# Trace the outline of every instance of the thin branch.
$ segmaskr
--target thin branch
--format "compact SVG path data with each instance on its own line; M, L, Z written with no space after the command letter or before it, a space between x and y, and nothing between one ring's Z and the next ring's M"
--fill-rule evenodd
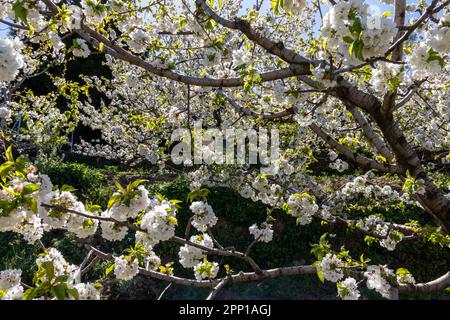
M364 135L380 154L390 163L392 163L395 156L391 153L382 139L373 129L369 122L359 110L356 106L347 106L352 115L363 131Z
M316 65L320 62L309 60L290 49L286 48L283 43L274 41L261 35L251 28L250 24L246 21L241 19L236 19L233 21L225 19L219 15L207 4L205 0L196 0L197 5L201 7L204 13L219 24L227 28L240 31L247 36L249 40L253 41L265 49L272 54L291 64L303 64L309 68L310 64Z
M172 285L172 283L169 283L164 289L158 297L157 300L161 300L164 295L167 291Z
M426 80L423 80L418 83L414 83L414 84L410 86L408 93L395 105L393 106L392 111L394 111L400 108L410 101L411 99L418 90L419 90L420 86Z
M373 169L383 172L398 174L402 174L402 169L397 166L389 164L384 164L360 155L354 152L334 139L316 124L312 123L309 127L314 132L325 142L334 149L338 151L348 159L356 163L359 167ZM292 108L272 114L262 114L243 107L224 94L222 90L217 91L235 108L246 115L266 119L273 119L287 116L292 114L293 110Z
M207 247L176 236L173 237L168 240L183 245L189 245L195 247L204 251L211 255L226 256L234 257L239 258L247 262L256 273L260 273L261 269L251 257L247 256L243 253L236 251L230 251L212 248ZM149 233L146 229L136 226L128 222L119 221L109 217L96 216L63 207L64 206L53 205L42 203L41 206L47 208L53 208L58 210L67 212L75 214L86 218L99 220L100 221L105 221L112 222L120 226L124 226L131 230L135 231L139 231L145 233Z
M310 265L299 265L301 266L284 267L266 270L262 270L261 273L251 272L240 272L237 274L228 276L230 280L230 283L237 283L259 281L266 279L277 278L283 276L289 276L307 274L316 274L316 268ZM209 280L197 280L182 278L151 270L149 270L139 267L139 274L151 277L173 283L187 286L205 288L214 288L225 278L221 278ZM93 251L94 254L100 258L114 263L114 258L112 254L105 253L91 246L89 246Z
M226 277L216 285L206 299L207 300L214 300L214 299L221 290L223 290L230 281L230 277L226 276L228 277Z

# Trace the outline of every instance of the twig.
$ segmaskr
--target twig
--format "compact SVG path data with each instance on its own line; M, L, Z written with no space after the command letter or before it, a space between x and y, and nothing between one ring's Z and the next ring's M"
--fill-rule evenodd
M169 283L164 289L158 297L157 300L161 300L163 296L166 292L172 285L172 283Z

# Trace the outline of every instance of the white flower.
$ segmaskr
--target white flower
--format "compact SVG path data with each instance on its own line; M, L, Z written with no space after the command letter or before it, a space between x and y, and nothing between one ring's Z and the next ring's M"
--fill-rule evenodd
M36 259L36 265L40 265L45 262L52 262L53 264L55 277L61 276L66 275L64 276L69 276L69 282L74 280L76 271L78 270L78 267L72 264L69 264L58 250L54 248L50 248L44 255ZM45 274L43 278L46 278Z
M217 222L217 218L212 208L208 203L201 201L196 201L191 204L190 209L194 214L192 222L192 226L194 226L198 231L205 232L209 228L214 226Z
M377 266L373 265L368 267L364 275L367 279L366 283L368 288L376 291L380 293L384 298L389 299L391 298L391 287L389 283L386 278L393 276L393 271L383 266Z
M190 268L196 266L200 262L201 262L205 255L205 252L201 249L186 244L182 247L180 247L179 256L181 265L186 268ZM190 237L190 242L209 248L213 248L214 244L211 238L208 234L202 234L200 235L195 235Z
M337 284L339 297L344 300L358 300L358 299L360 295L357 284L356 280L354 278L348 277L350 278L347 278L343 281Z
M77 291L79 296L79 300L100 300L100 291L96 288L94 284L90 283L79 283L74 286L74 287Z
M22 235L26 241L30 244L34 244L38 240L42 238L44 231L44 227L40 218L40 217L31 212L27 212L24 216L23 221L15 227L13 231L14 231Z
M175 235L175 226L177 225L176 212L177 209L173 205L166 201L165 201L158 205L157 205L152 209L144 214L142 218L141 227L147 231L150 237L156 241L156 242L168 240Z
M48 36L53 48L54 53L57 54L63 49L65 48L65 44L64 43L61 39L56 32L55 32L52 31L48 33Z
M102 4L103 3L99 0L82 0L81 3L82 8L87 21L93 25L99 25L102 21L107 15L107 10L106 6Z
M90 54L91 52L85 40L83 39L78 39L74 40L74 47L72 48L72 52L74 56L79 57L87 58Z
M203 60L203 64L206 66L213 66L219 64L221 60L222 56L221 52L218 49L214 48L207 48L205 51Z
M24 288L21 286L23 285L17 285L6 291L6 292L1 299L2 300L18 300L22 297L24 293Z
M315 201L314 197L307 193L297 194L297 193L289 196L287 203L289 206L289 214L297 218L297 223L301 225L305 225L311 223L313 216L318 212L319 208Z
M340 159L338 159L332 163L329 164L329 167L332 169L336 170L340 172L342 172L348 169L349 166L348 163Z
M80 215L75 214L71 214L67 222L67 230L74 233L77 237L81 238L85 238L91 236L95 234L98 227L99 221L93 218L87 218ZM90 212L85 212L90 215L95 215Z
M69 19L66 23L66 21L62 21L62 23L65 23L64 27L65 27L69 30L80 29L81 25L82 13L82 11L80 7L76 5L69 5L68 8L70 15L69 14Z
M22 270L16 269L12 269L8 270L0 271L0 290L3 291L9 290L11 288L20 284L21 280Z
M410 273L400 273L402 274L397 274L397 278L396 276L397 282L401 285L414 285L416 282L412 274Z
M344 276L343 270L344 264L335 254L327 253L320 262L317 267L322 273L325 279L330 281L332 282L336 282L343 278Z
M121 226L116 223L108 221L101 221L100 223L102 231L102 237L107 240L112 241L119 241L123 239L126 235L128 231L127 227L125 226ZM105 218L110 218L110 214L109 211L105 211L100 215Z
M208 279L212 279L216 277L219 270L219 266L217 262L213 262L203 261L195 266L194 269L195 278L198 280Z
M120 257L116 257L114 260L115 267L114 268L114 273L118 279L127 281L132 279L132 278L138 274L139 270L139 264L137 260L138 259L132 259L134 260L130 262L125 256L121 255Z
M140 185L137 189L140 191L139 195L135 196L130 202L129 206L117 202L109 209L109 213L112 218L118 221L125 221L129 218L135 219L139 213L147 208L150 204L150 200L148 197L148 190L144 186Z
M249 227L249 230L250 234L254 236L258 241L263 242L267 242L265 243L272 241L273 235L272 225L265 222L264 222L258 227L256 223Z
M157 270L161 264L161 260L151 249L145 257L145 268L148 270Z
M307 4L305 0L285 0L284 3L284 7L286 11L289 11L295 14L300 14L303 8L305 8L306 4Z
M392 232L390 232L387 237L381 240L380 241L380 245L390 251L394 251L396 247L396 245L400 242L402 237L401 236L395 237L394 237Z
M437 74L441 72L441 67L438 60L430 60L429 49L426 43L423 42L414 48L413 52L408 60L412 70L412 75L414 78L421 79L425 77Z
M12 113L10 109L5 107L0 107L0 119L2 119L9 120L11 117L11 113Z
M237 49L232 52L233 61L233 65L236 66L247 65L251 63L252 59L251 53L245 49L243 48L241 49Z
M18 73L21 68L23 67L24 63L23 57L20 51L22 47L21 42L17 38L13 39L8 39L0 38L0 82L8 82L14 80Z
M135 242L144 245L147 251L152 251L154 245L158 243L159 242L152 238L151 238L149 234L145 233L146 232L137 231L135 235Z
M392 89L389 83L399 83L402 79L402 65L397 65L386 63L377 63L377 69L374 70L370 82L375 90L377 92L384 95Z
M131 39L126 41L131 50L132 51L136 53L143 53L147 47L150 40L150 38L148 34L144 31L140 29L135 29L134 31L129 34L129 35Z
M338 158L338 154L335 151L331 150L330 150L328 154L328 156L331 162L332 161L333 161L337 159Z
M431 30L429 36L428 35L429 40L429 44L436 52L441 53L446 56L450 50L450 28L448 27L440 27L442 28L438 28Z
M330 67L328 66L316 66L312 71L313 76L317 79L324 88L330 88L334 86L336 86L336 81L328 79L327 76L328 75L330 71Z
M364 59L377 56L382 56L388 49L394 37L397 33L397 29L393 20L383 15L374 14L367 4L360 0L353 0L349 1L341 1L331 7L329 11L324 16L322 23L321 30L323 35L327 40L327 47L331 49L336 49L339 54L342 55L346 64L355 64L361 61L361 57ZM361 56L354 55L350 56L349 49L351 45L356 41L356 35L350 31L357 20L360 22L358 25L362 31L360 40L363 45L360 51Z
M255 194L254 190L249 186L245 186L239 191L241 196L248 199L253 197Z
M41 196L42 203L56 206L60 206L64 208L73 210L81 212L85 211L83 203L77 201L75 196L71 193L67 191L51 191ZM38 211L40 216L45 224L50 228L65 228L68 217L71 215L64 210L60 210L55 208L45 208L40 206Z

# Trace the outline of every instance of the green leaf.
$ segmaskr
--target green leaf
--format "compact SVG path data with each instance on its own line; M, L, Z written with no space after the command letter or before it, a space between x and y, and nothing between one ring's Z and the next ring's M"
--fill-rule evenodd
M6 151L5 154L6 159L10 162L13 162L14 164L14 160L12 152L12 148L13 147L9 146Z
M24 196L23 198L32 211L32 212L37 213L38 211L37 204L38 206L37 201L34 197L30 196Z
M362 51L364 47L363 43L360 39L356 39L350 46L349 49L349 53L351 57L355 57L361 60L364 60L364 58L362 54Z
M427 61L429 62L434 61L438 61L439 65L443 68L445 65L445 60L435 51L430 47L427 52L428 54L428 56Z
M66 298L66 285L64 284L59 284L51 288L51 293L59 300L65 300Z
M88 204L87 203L86 208L89 212L93 212L93 213L97 212L101 212L102 210L100 205Z
M323 284L325 280L325 279L323 274L321 270L319 269L317 269L317 275L319 279Z
M107 208L110 209L115 203L121 199L121 195L119 194L113 194L110 198L108 202Z
M176 218L172 216L167 216L166 219L167 221L177 226L178 224L178 222Z
M126 191L118 181L116 181L114 182L116 186L119 190L120 192L125 193L126 193Z
M29 24L27 22L27 10L24 5L24 1L17 0L13 5L13 9L16 19L23 21L25 24Z
M105 271L105 275L107 275L111 273L114 269L115 268L115 264L114 263L112 264L108 267L107 267Z
M280 9L284 10L284 0L271 0L271 6L272 10L276 15L280 14Z
M354 39L353 38L349 36L345 36L344 38L343 36L343 40L347 43L353 43Z
M396 275L401 275L399 276L406 275L410 274L410 271L408 269L404 268L398 268L396 271Z
M32 193L40 189L40 186L36 184L29 184L25 186L22 191L22 194L27 195Z
M140 179L138 180L137 180L131 183L130 185L132 189L136 188L137 187L141 184L149 180L144 179Z
M76 300L79 300L79 295L78 291L74 288L67 288L67 292Z
M54 266L52 261L45 261L47 262L43 262L41 265L44 270L46 274L47 280L49 281L53 279L55 274Z
M14 162L8 161L4 163L0 166L0 175L3 180L7 177L12 168L13 168Z
M353 34L359 36L360 34L363 30L361 22L359 18L357 18L356 20L355 18L353 25L349 27L349 29L352 33Z
M39 291L39 289L37 288L31 288L27 290L23 293L22 299L27 300L33 300L37 295Z
M75 192L76 190L75 188L69 185L65 184L61 187L61 191L71 192Z

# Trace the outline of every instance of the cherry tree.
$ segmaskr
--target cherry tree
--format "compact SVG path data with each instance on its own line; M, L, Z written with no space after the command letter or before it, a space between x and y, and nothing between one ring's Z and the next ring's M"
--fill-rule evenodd
M273 240L273 210L278 209L295 218L300 229L315 220L327 225L340 225L364 235L371 242L393 252L399 242L420 239L450 249L450 185L439 182L436 175L450 163L450 122L448 61L450 28L449 1L437 0L408 3L404 0L384 1L394 12L384 12L362 0L339 1L329 0L260 0L252 1L208 0L104 1L0 0L0 23L12 29L12 36L0 39L0 68L2 136L6 162L0 167L2 186L0 193L0 232L15 231L31 244L40 241L44 233L54 229L64 229L82 239L99 233L104 241L120 241L132 232L136 244L124 252L107 253L87 244L88 254L80 266L71 264L54 248L45 248L36 262L38 269L33 284L21 283L21 269L0 270L0 298L7 299L100 299L99 283L83 282L83 277L98 258L111 262L105 272L127 282L138 274L178 284L212 289L208 299L213 299L221 289L232 284L294 275L317 274L320 280L335 282L340 299L358 299L362 283L385 298L396 299L399 293L441 291L450 285L450 272L420 284L406 268L390 269L388 265L372 265L366 257L352 257L345 248L335 249L326 233L312 248L316 263L263 270L251 255L253 246ZM70 189L55 189L47 175L40 173L25 155L14 157L13 148L24 155L29 144L45 149L67 143L67 138L80 124L101 132L101 138L89 141L85 139L72 146L75 153L108 159L118 159L129 166L147 162L169 171L172 132L181 126L198 135L194 127L198 120L208 127L245 129L257 127L280 131L283 153L265 166L184 163L183 175L191 181L189 199L192 216L186 226L178 225L179 200L150 195L141 179L124 186L117 183L117 192L112 195L106 208L80 202ZM243 253L214 239L214 227L220 218L208 202L208 188L221 185L236 189L244 197L269 206L265 221L257 221L247 229L254 239ZM347 216L347 210L359 201L412 206L431 216L435 224L421 225L416 221L390 222L375 214L358 220ZM78 82L48 72L54 66L63 66L75 59L86 59L100 53L111 77L81 75ZM314 153L323 153L330 170L345 173L353 170L339 190L326 191L308 168L316 161ZM175 275L172 263L163 264L153 248L166 241L179 244L179 264L193 271L191 279ZM22 86L27 80L47 73L57 90L38 96ZM232 257L247 262L249 270L234 270L215 261L217 256ZM401 182L402 188L390 186L383 177ZM208 153L213 145L204 143L201 153ZM68 112L60 109L61 98L68 105ZM101 99L90 98L94 91ZM425 159L424 150L433 157ZM175 235L183 228L183 237Z

